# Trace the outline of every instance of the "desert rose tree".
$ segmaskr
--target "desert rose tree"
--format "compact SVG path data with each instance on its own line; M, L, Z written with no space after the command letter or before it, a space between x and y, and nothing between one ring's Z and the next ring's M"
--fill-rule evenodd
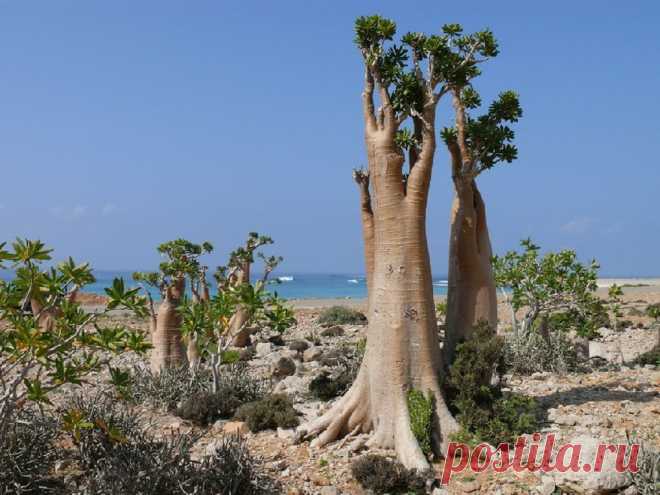
M502 92L483 115L472 117L469 112L481 107L481 98L471 84L480 73L480 69L475 65L465 78L450 87L455 115L455 125L442 130L442 136L448 148L451 159L451 172L454 188L454 198L451 211L449 253L447 315L446 321L447 331L443 349L447 366L452 363L456 344L470 338L474 330L484 321L494 332L497 325L497 304L496 289L491 260L492 253L484 200L477 185L477 177L483 172L489 170L499 163L514 161L517 156L517 148L512 143L515 134L508 124L518 121L522 114L517 95L511 91ZM488 50L480 56L476 64L498 55L498 49L495 41L490 38ZM461 40L462 33L459 25L450 26L449 33L453 40ZM458 42L454 44L463 52L469 53L475 50L474 45Z
M162 368L181 366L187 364L188 360L181 333L181 316L177 309L183 301L186 287L186 279L190 279L196 299L200 300L195 281L199 281L202 268L199 259L202 254L211 252L213 248L211 244L207 242L199 245L183 239L178 239L158 245L158 252L167 259L160 264L159 272L137 272L133 274L134 280L141 284L145 284L157 289L161 296L161 302L156 312L149 290L143 285L150 302L150 325L153 348L150 361L151 368L154 373L159 373Z
M252 333L262 330L267 330L282 333L296 323L293 312L276 293L267 290L270 275L283 258L274 256L265 256L260 252L255 252L260 245L273 243L270 238L250 232L246 244L231 253L227 265L219 267L214 275L217 283L217 290L213 297L203 298L201 302L186 301L177 309L182 319L182 328L184 335L196 343L200 352L200 357L205 358L213 377L213 393L218 392L220 368L224 363L223 354L235 342L237 335L243 335L249 340ZM238 275L245 272L246 262L251 265L254 261L255 255L263 261L263 275L255 281L244 281L243 277ZM205 278L197 282L203 287L208 287L204 273L200 272L199 276ZM269 242L259 242L260 238Z
M429 36L411 32L402 38L402 43L386 45L394 38L396 27L392 21L376 16L358 18L356 22L356 43L362 55L365 71L362 101L368 166L366 171L359 171L353 176L360 186L369 296L369 324L365 357L355 382L346 394L325 414L302 427L302 434L317 436L312 445L320 446L346 435L371 432L370 446L395 449L398 458L409 468L425 469L430 466L412 429L408 405L410 396L430 395L435 404L432 417L433 450L438 454L442 453L450 434L458 430L458 425L448 410L439 384L442 367L433 300L431 272L425 227L427 202L436 142L436 108L438 101L454 87L463 83L475 69L476 56L489 56L494 42L489 31L459 37L452 35L453 27L446 26L442 34ZM379 97L379 108L375 108L374 93ZM458 49L457 44L467 46L467 50Z

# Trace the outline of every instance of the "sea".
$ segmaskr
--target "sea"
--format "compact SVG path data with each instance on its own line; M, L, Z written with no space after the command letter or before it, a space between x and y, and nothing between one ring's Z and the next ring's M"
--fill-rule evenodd
M267 289L276 293L281 297L287 299L362 299L367 297L366 282L364 275L352 274L324 274L285 273L273 275ZM104 289L112 284L113 279L118 277L123 278L128 287L136 286L132 279L132 271L117 271L95 270L93 275L97 278L95 283L85 287L85 291L104 295ZM439 295L447 294L447 282L446 277L434 277L433 284L434 292ZM152 294L157 300L158 294L153 290Z

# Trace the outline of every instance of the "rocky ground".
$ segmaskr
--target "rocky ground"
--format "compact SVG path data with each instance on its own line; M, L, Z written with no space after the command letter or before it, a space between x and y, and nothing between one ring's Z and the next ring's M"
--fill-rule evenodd
M648 303L636 295L627 300L625 311L630 316L632 327L617 331L602 329L600 338L589 343L589 354L600 359L597 371L560 375L541 372L528 377L505 377L507 389L538 398L546 417L542 433L555 433L559 442L581 441L586 451L600 442L626 444L626 430L648 446L660 451L660 370L653 366L627 366L635 357L653 347L657 341L658 329L650 320L632 309L642 308ZM330 404L312 398L308 390L310 381L330 366L334 355L355 347L364 337L365 327L358 325L322 327L316 321L321 310L303 305L297 308L298 324L283 336L283 341L256 336L250 367L254 373L271 378L275 391L290 394L303 422L326 410ZM284 485L288 494L362 494L366 492L351 478L350 463L362 453L352 451L349 442L338 442L322 449L312 449L308 442L295 443L293 429L250 433L245 424L234 421L220 421L205 430L195 450L201 457L223 433L237 431L244 434L252 451L262 458L267 470ZM517 473L510 471L498 474L491 471L456 475L446 488L435 488L435 494L452 493L524 494L583 493L636 493L627 476L608 473L565 473L541 474L527 470ZM167 432L200 430L188 422L163 412L145 409L146 414ZM136 326L145 325L119 313L111 318ZM134 364L135 357L123 356L124 364ZM433 466L439 474L444 467L441 461Z

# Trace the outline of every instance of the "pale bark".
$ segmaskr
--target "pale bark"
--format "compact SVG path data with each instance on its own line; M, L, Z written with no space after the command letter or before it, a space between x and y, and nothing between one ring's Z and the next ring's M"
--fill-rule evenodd
M156 328L152 334L151 371L158 374L161 369L185 365L187 362L187 358L181 335L181 316L177 310L185 289L185 279L180 278L165 290L165 296L158 309L156 317Z
M483 321L495 332L497 325L497 303L496 288L491 264L492 252L488 229L484 202L474 180L464 181L457 177L451 217L449 256L446 336L443 348L445 355L445 363L449 366L453 361L457 343L470 339L475 328Z
M245 326L249 316L247 312L244 308L239 306L235 314L232 316L229 327L230 327L229 334L233 336L232 343L233 347L247 347L250 343L250 336L254 331L253 327ZM240 285L246 283L250 283L250 262L244 262L240 270L237 271L236 276L236 285Z
M365 270L368 290L372 284L375 260L374 231L374 221L369 187L370 182L368 173L360 170L355 170L353 176L360 190L360 207L362 231L364 246Z
M456 141L448 143L451 159L451 167L454 186L454 195L450 223L447 310L445 341L443 347L446 367L451 366L455 355L456 346L461 342L470 339L476 326L482 323L487 324L495 334L497 327L497 302L496 287L492 267L492 251L486 216L485 205L476 183L476 178L479 173L477 159L473 156L467 144L465 109L459 96L460 90L454 90L453 102L456 116Z
M424 129L424 144L404 189L402 172L403 156L394 143L395 121L386 90L380 89L382 106L376 119L373 114L373 81L367 72L363 105L365 113L366 140L371 190L370 206L373 213L373 270L371 276L367 265L369 303L366 353L356 380L348 392L323 415L300 429L307 436L317 436L312 445L321 446L346 435L371 432L369 446L394 449L400 461L409 468L427 469L429 465L412 432L406 394L413 388L432 395L435 403L433 422L433 447L437 454L443 454L450 434L458 430L458 425L448 410L439 385L442 367L433 299L431 271L425 230L426 206L435 144L432 125ZM434 122L435 105L429 105L427 122ZM365 251L369 265L369 245L365 234ZM363 234L368 232L363 221ZM361 189L364 195L369 189Z

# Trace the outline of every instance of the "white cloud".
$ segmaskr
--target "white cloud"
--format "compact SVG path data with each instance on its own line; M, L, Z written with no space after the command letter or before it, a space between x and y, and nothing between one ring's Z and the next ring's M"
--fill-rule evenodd
M108 216L112 214L116 211L117 211L117 205L113 203L106 203L102 208L101 212L103 216Z
M76 220L86 216L88 211L88 207L83 205L77 205L71 208L67 207L63 207L59 206L50 208L49 211L52 216L59 219L64 220Z
M586 233L591 230L594 226L598 220L588 217L579 217L574 219L561 226L561 230L564 232L574 234L582 234Z

